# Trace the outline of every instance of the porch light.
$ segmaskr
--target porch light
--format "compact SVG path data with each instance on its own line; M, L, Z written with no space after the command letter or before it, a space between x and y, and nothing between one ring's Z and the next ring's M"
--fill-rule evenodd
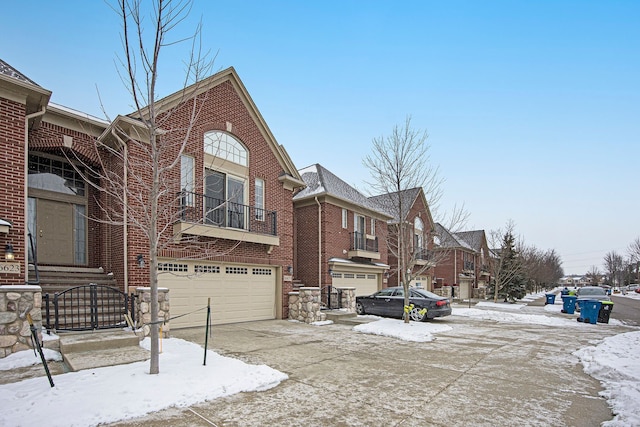
M142 254L138 254L136 258L137 262L139 267L142 268L146 265L145 264L144 258Z
M293 268L292 266L288 266L287 268L288 272L290 275L293 274Z
M14 261L15 257L13 246L12 247L11 243L7 243L5 247L5 260L8 261Z

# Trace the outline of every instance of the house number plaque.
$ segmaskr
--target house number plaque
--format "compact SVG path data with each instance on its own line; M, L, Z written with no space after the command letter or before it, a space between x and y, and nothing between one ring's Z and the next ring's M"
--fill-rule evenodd
M20 274L20 263L13 263L3 262L5 263L0 263L0 273L9 274Z

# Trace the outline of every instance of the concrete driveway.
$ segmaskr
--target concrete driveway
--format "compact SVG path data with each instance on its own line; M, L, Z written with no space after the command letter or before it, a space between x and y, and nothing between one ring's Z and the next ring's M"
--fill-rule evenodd
M452 326L452 331L437 334L436 341L425 343L402 342L396 339L353 332L352 326L338 324L315 326L279 320L215 326L208 348L253 364L266 364L287 374L290 378L271 390L239 394L186 408L171 408L134 421L112 424L116 426L340 426L551 426L597 426L613 417L606 402L598 393L601 389L599 383L583 373L582 367L571 353L600 339L630 329L607 325L583 325L565 330L537 325L517 325L451 316L434 321ZM172 330L172 336L204 344L204 329ZM526 308L542 314L541 308Z

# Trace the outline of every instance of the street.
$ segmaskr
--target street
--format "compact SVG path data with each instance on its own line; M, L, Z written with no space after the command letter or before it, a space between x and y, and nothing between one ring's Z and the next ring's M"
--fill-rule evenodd
M629 325L640 326L640 299L622 297L613 295L612 300L614 303L614 307L610 317L624 322Z

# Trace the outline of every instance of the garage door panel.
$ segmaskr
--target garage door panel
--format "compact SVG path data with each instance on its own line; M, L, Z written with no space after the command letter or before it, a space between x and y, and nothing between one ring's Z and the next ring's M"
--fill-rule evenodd
M356 296L363 296L370 295L379 290L378 287L378 274L368 273L333 272L332 277L332 285L335 287L354 287Z
M274 319L276 315L276 296L275 271L274 267L254 266L233 266L228 269L224 266L204 268L200 267L199 271L217 271L186 275L159 275L159 285L170 290L169 295L171 306L171 317L185 315L171 321L171 328L198 326L204 326L206 322L206 307L208 298L211 298L211 324L220 324L256 320ZM188 271L194 271L194 264L188 264ZM204 310L191 313L199 308ZM254 271L261 274L253 274ZM203 264L198 262L199 267ZM226 273L231 270L231 274Z

